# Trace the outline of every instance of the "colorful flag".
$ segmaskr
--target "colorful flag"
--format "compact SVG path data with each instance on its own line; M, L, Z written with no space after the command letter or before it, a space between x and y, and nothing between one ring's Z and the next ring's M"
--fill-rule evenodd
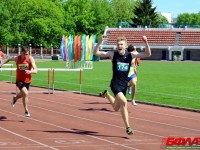
M63 36L60 45L59 51L61 56L64 61L93 61L98 60L100 59L95 56L94 55L94 51L96 44L96 35L91 35L91 36L83 34L85 35L81 35L83 36L78 35L74 37L71 35L65 37L63 34Z
M85 56L85 60L87 60L88 50L88 45L89 35L86 36L86 42L85 40L86 46L86 51Z
M65 42L64 46L65 52L65 61L68 61L68 37L65 37Z
M84 35L86 34L82 35L81 40L81 61L85 61L86 47L86 35Z
M74 39L74 60L75 62L78 61L78 36L75 36Z
M90 57L91 62L92 61L94 56L94 51L96 44L96 35L93 35L92 42L92 51Z
M63 51L64 57L63 59L65 62L66 58L66 38L64 36L63 41L64 45L63 47Z
M80 61L81 59L81 36L78 36L77 39L77 60Z
M72 61L74 59L73 48L73 37L71 34L68 38L68 61Z
M66 59L63 57L65 57L63 49L64 49L64 40L65 36L63 35L60 45L59 51L63 60Z
M93 35L91 35L89 39L87 45L88 43L88 48L87 59L85 60L90 61L90 57L92 52L92 43Z

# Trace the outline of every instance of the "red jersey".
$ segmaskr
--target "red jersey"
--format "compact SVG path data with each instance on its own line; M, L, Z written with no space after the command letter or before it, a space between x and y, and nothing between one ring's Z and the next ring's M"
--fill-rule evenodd
M139 66L140 62L140 58L136 58L135 61L135 66Z
M32 80L32 75L30 74L25 74L25 70L30 70L32 69L32 65L30 60L30 56L26 57L24 60L20 57L22 56L20 54L17 59L16 66L17 66L16 75L16 81L22 81L26 83L30 83Z
M140 62L140 58L136 58L134 63L135 63L134 72L137 76L137 72L136 67L139 66Z

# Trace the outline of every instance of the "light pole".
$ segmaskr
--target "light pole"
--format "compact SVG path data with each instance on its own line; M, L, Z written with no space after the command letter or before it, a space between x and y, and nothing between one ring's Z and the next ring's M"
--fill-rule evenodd
M53 45L51 43L51 56L53 56Z
M9 58L9 44L7 42L6 47L7 58L8 56Z
M30 57L32 54L32 48L30 43L29 45L29 49Z
M40 58L43 59L43 47L41 43L40 46Z
M21 49L21 44L18 44L18 55L20 55Z

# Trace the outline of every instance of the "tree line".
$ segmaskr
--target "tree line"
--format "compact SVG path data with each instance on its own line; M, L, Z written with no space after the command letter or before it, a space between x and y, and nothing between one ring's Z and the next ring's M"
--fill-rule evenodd
M41 43L45 47L49 47L52 45L58 48L63 35L80 35L85 34L87 35L96 34L98 38L103 32L106 26L113 27L118 27L120 22L129 22L132 27L141 26L158 27L160 23L167 23L167 19L163 17L156 12L156 7L152 7L154 2L151 0L0 0L0 45L5 45L8 43L11 47L15 47L19 44L26 45L30 44L34 47L39 47ZM186 21L190 21L188 16L186 17L184 16L177 19L184 23L184 17ZM196 23L200 24L199 18L200 14L199 13L195 19L191 19L192 24L196 19Z

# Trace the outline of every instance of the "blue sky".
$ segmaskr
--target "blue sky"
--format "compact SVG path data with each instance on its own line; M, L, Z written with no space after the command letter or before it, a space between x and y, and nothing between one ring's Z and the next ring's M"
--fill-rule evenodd
M152 0L154 6L156 6L156 11L159 12L171 13L173 18L178 16L181 13L196 13L200 12L200 0Z

